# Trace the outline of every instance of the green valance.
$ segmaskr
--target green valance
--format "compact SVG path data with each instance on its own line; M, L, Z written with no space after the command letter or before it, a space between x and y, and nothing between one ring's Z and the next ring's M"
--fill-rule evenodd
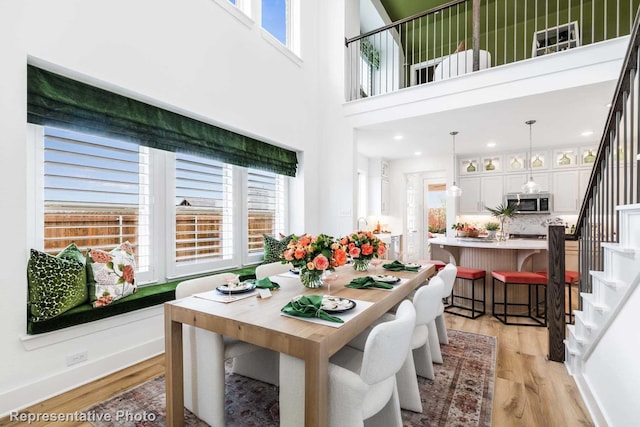
M235 165L260 169L295 177L297 165L297 157L295 152L224 129L136 100L29 65L28 70L28 83L27 110L29 123L69 129L115 138L159 149L209 157Z

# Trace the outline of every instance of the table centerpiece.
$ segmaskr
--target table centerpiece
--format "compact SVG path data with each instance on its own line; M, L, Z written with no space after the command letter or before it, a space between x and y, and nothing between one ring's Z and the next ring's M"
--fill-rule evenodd
M283 254L284 262L289 262L300 270L300 280L305 287L312 288L319 288L322 284L322 274L327 270L334 270L335 268L346 264L347 256L345 246L330 236L323 234L316 236L306 234L301 236L294 235Z
M381 257L386 253L386 245L371 232L359 231L350 234L340 239L340 244L346 246L348 254L353 259L353 268L357 271L367 271L371 259Z

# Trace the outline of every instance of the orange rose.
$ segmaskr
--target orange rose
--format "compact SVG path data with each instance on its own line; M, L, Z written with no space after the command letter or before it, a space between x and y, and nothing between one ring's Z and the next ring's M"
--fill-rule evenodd
M283 255L285 259L285 260L289 261L293 260L294 249L286 249L288 250L284 251Z
M349 251L349 255L353 258L358 258L360 255L360 250L359 248L354 246L355 247L350 248Z
M309 236L307 235L305 235L300 238L299 243L302 246L308 246L311 242L311 240Z
M347 256L346 252L342 249L338 249L334 252L333 256L336 266L340 266L345 265L347 260Z
M386 252L386 248L384 244L381 244L378 248L378 249L377 253L379 257L380 257L384 256Z
M307 266L307 269L311 271L315 269L314 263L312 262L308 262L306 266Z
M306 251L303 249L296 249L294 253L295 260L296 259L302 259L305 257Z
M355 243L352 242L348 244L348 249L350 250L354 248L355 246L356 248Z
M314 263L316 270L326 270L329 266L329 260L323 255L319 255L315 257L314 262Z
M348 244L348 239L347 237L343 237L339 242L340 244L344 246Z
M362 246L361 251L364 256L367 256L372 254L374 249L372 245L368 243L367 243L363 245Z

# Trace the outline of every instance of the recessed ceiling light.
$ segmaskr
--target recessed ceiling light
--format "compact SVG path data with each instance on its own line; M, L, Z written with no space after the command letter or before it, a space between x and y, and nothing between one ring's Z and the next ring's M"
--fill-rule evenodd
M423 155L422 154L422 152L420 151L416 151L414 154L414 155L419 156Z
M393 136L394 140L401 140L403 139L403 135L397 134L399 135L395 135L394 138Z
M587 130L589 131L585 131L580 134L585 137L589 136L593 134L593 131Z
M491 148L496 146L496 143L494 142L489 142L486 144L488 145L486 146Z

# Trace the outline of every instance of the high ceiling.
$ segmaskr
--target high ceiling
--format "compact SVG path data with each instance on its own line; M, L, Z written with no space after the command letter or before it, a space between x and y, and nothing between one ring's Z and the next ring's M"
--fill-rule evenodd
M475 154L527 150L529 143L529 128L524 122L531 119L538 121L532 127L533 145L540 147L566 147L598 145L608 114L607 104L611 102L616 83L613 81L519 98L507 101L484 104L479 106L452 110L367 126L358 130L358 151L368 157L380 157L390 159L414 158L419 151L424 155L450 154L452 147L451 131L458 131L456 138L456 153L461 154ZM486 145L491 142L495 143L494 148ZM583 132L594 132L584 137Z
M420 13L449 2L450 1L434 0L379 0L387 12L391 20L395 21Z
M456 153L461 154L475 154L527 150L529 143L529 129L524 122L531 119L538 120L533 129L533 145L540 147L558 147L593 146L599 143L608 113L607 104L611 103L616 81L608 82L511 99L507 101L489 103L467 108L453 109L431 114L366 126L358 129L358 152L368 157L380 157L390 159L402 159L415 158L418 152L427 155L447 154L451 152L451 131L459 131L456 140ZM440 0L362 0L361 7L361 31L368 31L388 23L383 21L369 1L383 5L392 22L448 2ZM486 145L491 142L495 143L494 148Z

